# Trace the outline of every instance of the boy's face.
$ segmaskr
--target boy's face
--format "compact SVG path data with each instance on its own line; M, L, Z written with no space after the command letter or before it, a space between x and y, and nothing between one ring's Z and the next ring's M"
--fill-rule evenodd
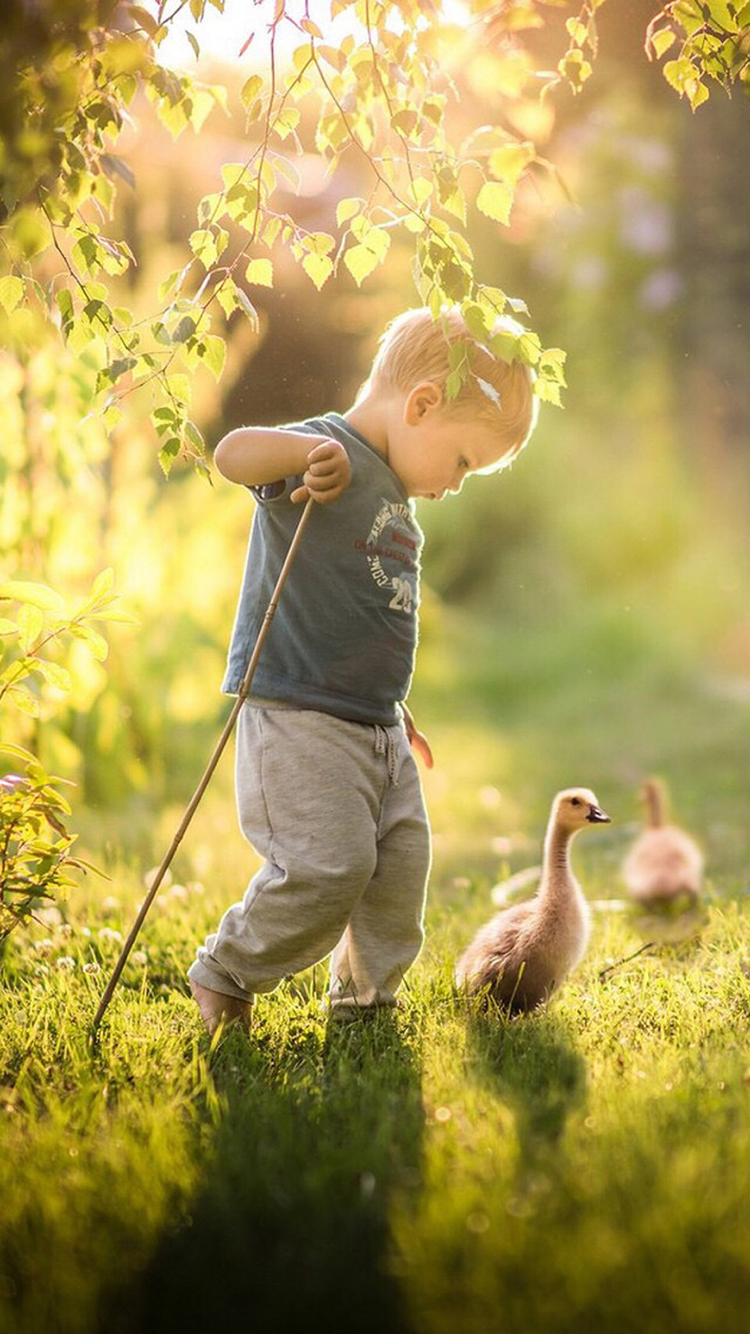
M508 446L486 422L459 416L445 408L441 388L428 382L417 386L406 396L401 417L389 431L388 448L388 461L408 495L414 498L441 499L448 493L457 494L468 475L497 463L508 451Z

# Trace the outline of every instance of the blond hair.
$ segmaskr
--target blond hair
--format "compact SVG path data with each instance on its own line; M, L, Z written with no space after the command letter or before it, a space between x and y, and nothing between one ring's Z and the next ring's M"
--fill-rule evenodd
M458 307L444 308L436 321L427 307L406 310L389 324L382 336L365 389L375 393L409 392L418 383L429 381L439 386L446 396L446 410L472 418L497 429L508 448L501 462L506 462L523 448L535 426L539 402L533 391L534 373L519 358L508 361L494 355L473 337ZM450 371L449 357L450 347L461 340L466 343L470 369L454 398L447 400L446 387ZM503 316L497 320L493 333L505 333L517 338L524 332L523 327L511 318Z

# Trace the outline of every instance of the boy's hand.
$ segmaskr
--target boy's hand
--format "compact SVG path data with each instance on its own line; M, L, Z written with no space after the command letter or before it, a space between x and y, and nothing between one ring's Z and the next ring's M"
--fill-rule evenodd
M405 704L401 703L401 708L403 715L407 738L411 746L421 757L428 769L434 768L434 760L429 743L424 735L417 729L412 716Z
M293 503L299 503L311 497L319 504L330 504L337 500L347 488L351 479L351 467L348 455L343 445L336 441L326 438L311 449L307 457L307 467L303 477L304 484L293 491L290 498Z

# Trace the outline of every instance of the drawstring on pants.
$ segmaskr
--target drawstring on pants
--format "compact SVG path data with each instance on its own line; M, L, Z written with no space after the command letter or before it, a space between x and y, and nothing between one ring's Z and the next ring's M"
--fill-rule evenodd
M395 739L392 730L377 724L374 726L375 736L374 749L376 754L385 755L386 765L389 785L394 787L398 786L396 776L396 752Z

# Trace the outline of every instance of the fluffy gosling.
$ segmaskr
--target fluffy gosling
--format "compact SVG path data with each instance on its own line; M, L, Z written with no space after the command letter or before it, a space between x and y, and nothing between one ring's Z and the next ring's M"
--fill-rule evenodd
M545 839L541 880L537 893L531 900L502 910L482 927L461 958L456 969L456 982L470 994L483 994L512 1013L527 1012L546 1002L584 955L590 932L590 912L570 864L570 843L577 832L592 825L611 822L591 790L574 788L558 792L553 802Z
M694 839L682 829L667 821L667 801L665 786L659 779L651 778L644 784L641 795L646 808L646 826L636 839L623 863L622 877L629 894L640 903L659 908L668 905L683 897L694 902L699 896L702 883L704 858Z

